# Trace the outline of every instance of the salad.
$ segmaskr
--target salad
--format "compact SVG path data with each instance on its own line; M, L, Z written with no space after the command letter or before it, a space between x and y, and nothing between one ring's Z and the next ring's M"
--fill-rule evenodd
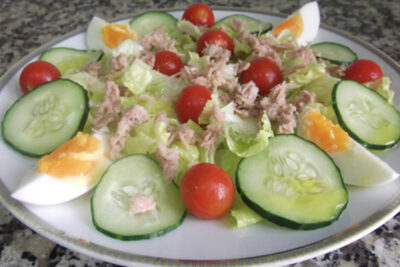
M87 51L63 47L52 48L41 54L39 61L29 64L20 75L21 89L25 94L12 105L2 119L3 139L20 153L40 158L36 169L25 178L12 196L21 201L38 205L53 205L74 199L94 188L90 204L94 228L107 235L122 240L135 240L155 237L177 228L189 213L202 219L221 219L230 227L245 227L266 219L281 226L297 229L314 229L331 224L338 219L348 203L347 185L372 186L392 181L398 177L397 173L371 151L391 149L400 140L400 113L392 103L393 93L389 82L375 62L359 58L350 48L337 43L328 42L310 45L318 32L319 14L317 2L310 2L276 26L239 14L229 16L215 22L212 10L207 5L197 4L187 7L180 21L165 12L150 11L133 18L129 24L109 23L95 16L91 21L86 32ZM354 166L364 166L363 170L354 171Z

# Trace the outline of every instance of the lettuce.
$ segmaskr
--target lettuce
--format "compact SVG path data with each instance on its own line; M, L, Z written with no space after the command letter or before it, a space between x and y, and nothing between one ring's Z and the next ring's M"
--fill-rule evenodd
M166 97L149 95L143 93L142 95L126 97L120 97L120 107L122 111L136 104L138 104L144 107L150 115L156 115L160 113L165 112L168 118L176 118L175 107L173 102L170 98Z
M315 93L316 97L321 100L326 104L331 104L332 102L331 96L333 88L336 83L340 81L340 79L333 77L326 73L325 74L314 80L305 85L304 85L303 89Z
M125 154L139 153L143 153L152 155L155 154L157 146L156 143L158 141L166 145L168 141L170 134L167 130L167 125L163 122L153 118L148 121L134 128L133 132L130 136L126 138L125 146L122 152Z
M178 148L180 152L179 154L178 165L178 169L174 179L174 180L179 186L180 180L181 182L182 177L189 168L190 168L191 164L199 162L200 153L198 147L194 145L189 145L186 147L180 140L173 145L171 146Z
M364 85L373 89L374 89L385 98L387 99L389 103L393 103L394 91L390 89L390 86L391 82L389 78L385 76L384 76L379 79L371 82L368 82L364 83Z
M300 87L305 85L315 80L320 78L326 74L326 66L324 63L314 62L316 63L311 63L304 67L296 70L296 71L288 76L288 79L290 83L292 83L297 84L299 88Z
M234 114L233 103L231 103L221 109L225 116L225 135L228 148L239 157L247 157L256 154L265 148L268 144L268 139L274 135L268 117L265 112L261 120L262 124L262 128L259 130L257 118L242 118Z
M122 76L121 81L122 85L126 86L134 95L139 95L145 93L155 94L174 95L178 94L185 86L184 82L179 79L172 76L168 76L161 73L157 71L152 69L152 67L147 64L139 59L137 59L127 68Z
M194 40L198 40L201 36L203 33L198 26L197 26L193 24L189 21L185 20L181 20L177 22L177 26L180 31L187 34L192 37L193 37Z
M121 54L126 54L124 55L129 56L133 55L136 56L140 55L140 54L143 49L143 48L139 43L139 42L128 39L126 39L126 40L122 42L116 47L112 49L111 50L111 54L114 58L115 57Z

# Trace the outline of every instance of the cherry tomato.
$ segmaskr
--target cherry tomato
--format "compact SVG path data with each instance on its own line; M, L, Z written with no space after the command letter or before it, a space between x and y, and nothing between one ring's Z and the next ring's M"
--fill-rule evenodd
M378 79L382 77L383 75L382 71L378 64L377 64L373 61L365 59L361 59L355 61L346 68L344 78L342 79L350 80L354 80L359 82L362 83L373 81Z
M224 170L216 165L208 163L200 163L190 168L183 176L180 185L180 193L184 204L190 213L197 217L205 219L214 219L223 215L228 211L232 204L234 199L235 189L231 178Z
M34 61L26 66L21 73L19 81L20 85L21 91L25 94L42 84L42 83L52 81L58 79L61 75L58 69L52 64L48 62L44 61Z
M155 62L154 69L166 75L170 76L177 73L181 70L183 66L183 62L177 54L173 52L164 50L164 51L157 52L155 55Z
M277 64L273 61L267 58L263 57L264 58L259 58L252 61L249 68L241 73L240 79L241 83L245 83L253 81L259 89L259 95L265 95L269 94L270 90L275 86L283 81L282 74Z
M210 45L212 44L220 46L226 49L231 51L231 53L233 53L234 45L233 41L230 36L223 31L221 30L213 29L204 33L199 39L197 43L197 52L201 55L204 48L206 48L207 44Z
M189 21L193 24L199 26L206 26L209 28L213 26L214 24L214 16L213 12L210 7L205 4L197 3L195 3L186 8L182 17L182 19Z
M183 89L178 97L176 104L176 110L178 118L182 123L186 122L190 119L198 123L198 118L204 107L207 101L211 99L212 92L207 88L203 86L197 85L192 85Z

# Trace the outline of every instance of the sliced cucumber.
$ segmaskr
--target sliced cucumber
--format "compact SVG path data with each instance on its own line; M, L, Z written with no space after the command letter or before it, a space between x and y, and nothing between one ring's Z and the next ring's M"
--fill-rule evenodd
M270 139L268 147L256 155L242 159L237 168L236 175L237 189L246 204L261 216L279 225L295 229L314 229L328 225L338 219L348 202L348 194L339 170L332 160L326 153L311 142L305 140L295 135L278 135Z
M332 92L332 99L335 112L339 122L343 129L347 131L354 139L368 148L381 150L393 147L400 139L400 112L382 96L377 92L355 81L345 80L336 84Z
M177 19L169 13L162 11L149 11L141 14L132 19L129 23L131 28L135 30L139 35L139 36L143 36L153 31L157 27L162 26L165 32L166 32L173 36L178 31L177 26Z
M214 24L212 28L218 29L223 25L227 28L230 22L234 20L239 21L243 23L243 28L245 29L249 29L251 33L264 33L272 29L272 24L270 23L265 23L258 20L249 16L240 14L232 14L234 15L227 16L221 19Z
M64 79L57 79L57 80L43 84L17 100L7 111L2 122L2 132L4 140L14 148L23 153L32 156L41 156L50 152L74 136L78 130L82 129L86 121L88 114L88 96L86 91L78 84L70 80Z
M39 58L39 60L43 60L51 63L57 67L61 73L61 74L65 74L66 71L70 69L75 69L79 70L82 67L93 61L98 61L103 54L101 51L83 50L76 49L72 48L62 47L55 47L57 48L52 48L43 52Z
M348 47L338 43L332 42L320 42L322 43L317 43L310 46L312 47L310 47L312 51L321 53L322 54L318 57L328 61L334 64L343 64L348 65L357 60L358 58L357 54L352 50Z
M92 221L97 230L113 238L124 240L134 240L147 239L159 236L168 232L178 227L182 222L186 214L186 210L180 197L179 189L172 183L168 183L164 180L162 170L157 162L143 154L131 154L116 161L106 170L96 188L91 200ZM131 212L132 206L132 199L137 196L145 196L153 200L155 204L155 209L143 210L143 212Z

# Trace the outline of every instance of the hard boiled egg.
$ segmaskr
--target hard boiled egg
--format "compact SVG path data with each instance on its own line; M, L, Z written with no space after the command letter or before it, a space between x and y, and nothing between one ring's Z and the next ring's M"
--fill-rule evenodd
M360 186L372 186L387 183L397 178L399 174L377 156L361 145L349 137L347 133L339 126L332 123L330 120L314 109L305 108L299 116L298 123L297 134L302 137L313 142L330 155L340 170L342 174L345 183Z
M12 193L12 197L16 199L27 203L39 205L50 205L62 203L76 198L92 189L96 185L109 162L106 156L108 135L101 133L93 135L78 132L76 136L59 147L50 154L42 157L38 163L37 170L33 170L28 173L21 182L16 190Z
M105 52L109 52L111 48L112 49L116 47L121 43L126 40L138 40L138 35L135 30L130 28L129 24L124 24L110 23L96 16L95 15L89 23L86 34L86 43L89 49L93 49L95 50L100 49Z
M285 30L289 30L296 35L297 43L302 46L306 45L314 40L318 32L320 23L320 14L318 5L319 4L315 1L306 4L298 10L292 14L285 20L276 27L272 29L272 34L278 35Z

